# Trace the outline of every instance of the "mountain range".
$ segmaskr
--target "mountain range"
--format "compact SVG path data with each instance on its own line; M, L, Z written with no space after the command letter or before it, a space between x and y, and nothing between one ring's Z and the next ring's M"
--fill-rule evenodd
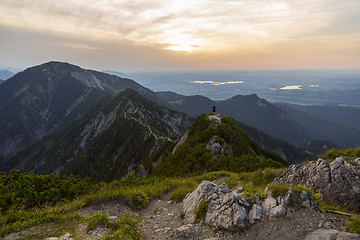
M184 112L193 117L206 112L214 106L216 106L216 112L229 115L238 121L247 125L255 127L267 134L287 141L300 146L312 142L310 141L324 140L329 141L340 147L355 147L360 145L360 140L356 137L360 132L360 110L355 108L340 106L334 106L330 107L324 106L307 106L284 104L272 104L254 94L245 96L238 95L226 100L220 101L215 101L203 96L186 96L171 92L157 92L157 95L165 101L170 107L179 111Z
M276 152L288 162L293 163L314 158L319 148L323 149L332 143L321 141L307 152L300 148L300 144L309 146L313 140L319 139L330 140L340 145L342 139L348 144L357 144L356 139L351 137L359 132L360 121L356 109L340 108L305 107L281 104L272 104L255 95L237 96L227 100L216 102L202 96L185 96L171 92L153 92L130 79L82 68L68 63L56 62L50 62L23 70L0 85L0 91L0 135L0 154L1 170L9 170L13 168L22 168L40 173L74 173L99 179L109 180L117 176L122 176L132 169L141 168L145 171L151 171L155 163L171 152L179 139L189 128L193 117L210 112L215 104L217 114L229 115L238 121L238 126L264 149ZM337 113L343 113L347 116L332 116ZM352 121L345 120L350 116L354 117ZM317 133L316 126L322 126ZM294 146L286 141L298 144Z

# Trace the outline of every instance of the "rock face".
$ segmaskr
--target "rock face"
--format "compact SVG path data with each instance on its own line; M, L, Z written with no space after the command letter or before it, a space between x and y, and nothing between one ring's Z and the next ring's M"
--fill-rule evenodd
M288 171L283 174L283 176L277 178L273 181L279 183L298 184L302 184L310 188L315 192L321 193L326 201L339 204L349 209L360 210L360 168L346 162L343 158L339 157L330 163L327 161L320 159L315 162L311 162L303 166L299 165L291 165Z
M215 183L208 181L203 181L193 192L187 195L183 202L183 207L185 214L185 221L189 223L193 223L195 219L194 211L200 202L204 199L208 201L207 213L204 222L211 226L229 230L238 230L247 227L249 223L248 213L245 207L250 207L250 204L242 197L229 191L228 186L224 183L219 186Z
M248 206L248 203L246 201L242 201L241 197L232 193L228 193L223 196L219 196L216 200L211 201L208 206L205 221L206 224L219 228L235 231L247 227L249 224L247 211L244 206Z
M196 220L195 219L194 211L197 206L201 201L205 199L209 201L210 200L214 200L218 198L221 193L220 189L215 183L208 181L203 181L193 192L187 195L183 202L182 206L184 210L185 214L185 222L192 223Z
M323 240L327 239L336 240L360 240L360 235L358 234L354 234L345 232L341 232L336 230L330 229L318 229L310 234L304 239L307 240Z
M261 203L257 198L254 204L250 204L245 198L241 196L242 186L231 192L228 187L224 182L218 187L216 183L208 181L203 181L193 192L187 195L182 204L185 214L185 222L190 224L194 223L195 219L194 211L202 200L206 200L208 202L206 214L204 221L209 226L232 231L237 231L248 227L252 224L261 219L275 219L279 217L286 217L291 218L292 214L291 210L289 206L293 204L290 200L295 201L298 207L316 207L316 204L312 203L307 192L298 193L295 197L294 191L290 190L283 196L275 198L271 195L271 189L266 189L267 198Z

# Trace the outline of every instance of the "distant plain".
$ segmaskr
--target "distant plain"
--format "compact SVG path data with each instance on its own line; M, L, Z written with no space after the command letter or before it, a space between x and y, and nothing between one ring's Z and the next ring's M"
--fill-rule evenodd
M207 71L202 72L198 71L188 72L139 72L129 73L128 76L144 86L149 88L154 91L170 91L185 95L202 95L214 100L222 100L230 98L236 95L243 95L256 94L260 97L272 102L283 102L296 104L309 105L344 106L352 106L360 109L360 70L280 70L278 71Z

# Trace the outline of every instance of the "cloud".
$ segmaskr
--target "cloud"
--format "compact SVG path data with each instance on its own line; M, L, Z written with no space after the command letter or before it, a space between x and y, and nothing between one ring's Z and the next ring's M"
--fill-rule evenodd
M228 81L224 82L212 81L190 81L190 83L201 84L209 84L215 86L225 85L230 84L240 84L245 82L243 81Z
M113 0L92 1L88 0L77 1L69 0L56 1L50 0L35 0L31 1L9 0L2 0L0 4L0 19L2 23L14 26L40 29L46 31L76 34L93 38L114 38L140 44L147 45L198 46L194 51L212 51L216 49L229 50L236 48L268 47L275 42L281 41L325 27L331 24L335 17L344 11L360 5L354 0L338 1L330 0L304 0L300 1L280 0L255 0L235 1L203 0L199 1L179 0L132 1L128 0L119 1Z
M360 39L360 2L356 0L304 0L300 1L286 0L162 0L100 0L96 1L84 0L31 0L0 0L0 27L26 32L29 37L33 31L34 40L29 38L19 44L30 45L26 41L34 42L41 35L50 41L43 45L58 47L57 54L64 48L83 52L88 49L90 55L97 51L99 58L105 59L104 53L100 53L105 44L116 49L128 46L124 51L128 57L137 56L142 59L150 59L146 64L153 65L156 57L161 56L161 63L168 67L171 63L189 67L230 69L301 68L300 63L306 68L327 68L331 66L352 68L359 65L360 47L358 43ZM3 48L15 51L19 48L10 42L5 46L2 38ZM146 51L129 53L128 49L147 49ZM33 50L32 56L43 50L39 47ZM66 52L74 59L80 58L72 55L70 50ZM148 52L156 53L152 56L144 56ZM110 54L108 62L114 58ZM164 60L168 56L168 61Z
M314 88L315 87L319 87L319 85L309 85L309 87Z
M298 90L302 89L302 85L290 85L292 86L287 86L279 88L282 90Z

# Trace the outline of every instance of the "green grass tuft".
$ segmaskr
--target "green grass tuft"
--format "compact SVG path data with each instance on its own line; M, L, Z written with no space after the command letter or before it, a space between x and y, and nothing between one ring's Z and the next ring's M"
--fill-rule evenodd
M202 199L204 200L201 200L197 207L196 207L194 211L195 217L195 223L201 223L199 222L204 221L206 216L208 205L209 204L207 200L206 199Z
M350 232L360 234L360 216L358 215L352 215L350 219L347 221L346 226L347 228Z

